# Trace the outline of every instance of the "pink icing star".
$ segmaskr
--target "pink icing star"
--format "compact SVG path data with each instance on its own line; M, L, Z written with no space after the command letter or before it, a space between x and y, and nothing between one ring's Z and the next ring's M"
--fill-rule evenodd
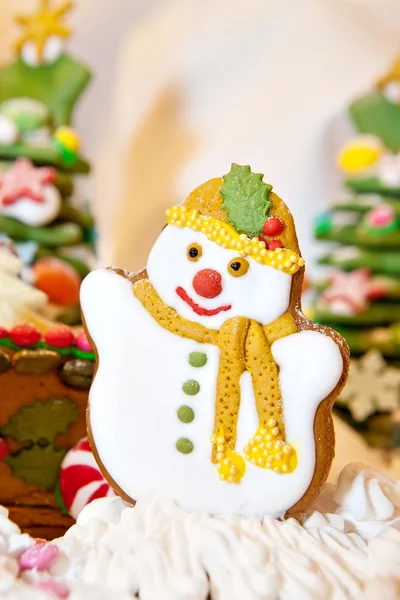
M368 269L359 269L349 273L338 272L331 275L330 280L330 285L321 296L322 301L329 307L335 311L350 315L354 315L362 312L368 308L369 301L373 299L379 299L385 295L385 289L374 282Z
M8 169L0 175L0 204L6 205L10 205L22 198L28 198L35 202L41 203L45 200L44 195L44 186L55 182L56 176L56 170L50 167L35 167L30 160L24 158L20 158Z

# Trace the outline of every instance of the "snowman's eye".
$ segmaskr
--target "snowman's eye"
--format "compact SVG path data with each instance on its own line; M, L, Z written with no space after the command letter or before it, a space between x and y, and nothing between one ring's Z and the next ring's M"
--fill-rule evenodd
M187 251L187 257L190 261L195 262L202 256L202 248L199 244L195 243L192 243L188 246Z
M228 265L228 273L234 277L240 277L246 274L249 268L249 263L246 259L241 257L238 257L231 260Z

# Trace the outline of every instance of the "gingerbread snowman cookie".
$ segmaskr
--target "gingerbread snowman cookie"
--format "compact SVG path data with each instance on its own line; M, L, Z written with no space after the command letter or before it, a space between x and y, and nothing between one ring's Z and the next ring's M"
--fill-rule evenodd
M218 514L267 515L281 516L303 511L318 493L328 475L335 450L331 408L346 379L349 359L347 345L337 333L311 322L301 313L300 300L304 263L299 251L293 218L284 203L263 180L263 175L252 173L249 166L233 165L229 174L202 184L181 204L166 211L167 223L151 250L146 269L135 275L119 269L101 269L93 272L82 282L81 301L86 328L98 355L97 372L89 395L88 426L92 447L102 469L112 486L128 501L134 501L153 491L175 500L182 508Z

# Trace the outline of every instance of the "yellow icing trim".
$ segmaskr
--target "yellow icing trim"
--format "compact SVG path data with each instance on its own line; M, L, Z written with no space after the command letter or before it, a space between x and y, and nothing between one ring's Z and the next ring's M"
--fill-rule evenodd
M297 466L297 454L294 448L289 444L285 442L277 422L275 419L271 418L267 423L261 423L254 437L250 439L249 443L244 449L244 453L247 460L259 467L272 470L278 474L287 474L293 472Z
M167 223L179 227L188 227L195 231L199 231L205 234L209 240L213 241L222 247L227 249L236 250L241 257L249 256L258 262L284 272L289 275L293 275L305 264L304 259L295 252L291 250L283 248L278 248L274 250L267 250L265 242L260 240L256 237L250 238L244 234L238 234L230 224L210 217L201 215L197 209L187 210L185 206L178 205L171 208L166 211Z
M216 448L217 452L216 456L218 473L220 480L229 483L239 483L246 471L246 465L242 456L231 450L226 442L222 425L219 430L218 435L214 433L211 437L211 442Z

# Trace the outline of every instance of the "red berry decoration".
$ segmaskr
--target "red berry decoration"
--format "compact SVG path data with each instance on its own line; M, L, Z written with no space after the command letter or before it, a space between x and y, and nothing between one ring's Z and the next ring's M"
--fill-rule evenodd
M284 224L280 218L276 217L269 217L264 224L262 234L268 237L272 237L279 236L282 232L284 228Z
M75 344L75 338L73 333L69 327L65 325L60 325L52 329L45 334L45 340L48 345L57 348L65 348Z
M268 249L270 250L274 250L278 248L283 248L283 244L278 240L273 240L268 243Z
M9 337L9 333L5 328L1 327L0 328L0 339L1 339Z
M0 438L0 461L7 457L7 456L9 453L9 448L7 443L5 439L4 438Z
M33 326L27 323L23 323L15 326L10 333L10 337L13 342L17 345L23 347L28 347L36 344L41 339L41 335L39 331Z

